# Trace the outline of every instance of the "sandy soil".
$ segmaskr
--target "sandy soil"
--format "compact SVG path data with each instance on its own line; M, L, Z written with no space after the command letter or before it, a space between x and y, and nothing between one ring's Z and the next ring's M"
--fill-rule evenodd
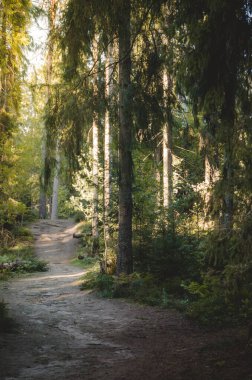
M7 380L23 379L54 380L137 380L220 379L241 380L252 379L252 361L251 350L246 347L244 332L229 329L218 332L205 331L192 324L177 312L142 306L119 300L100 299L89 292L80 292L79 287L79 279L82 274L81 270L69 264L70 258L74 256L76 239L71 238L76 227L69 221L40 221L31 226L36 239L36 252L39 257L49 262L50 268L48 272L31 275L0 284L0 299L5 298L11 315L17 326L11 331L4 333L0 336L0 379Z

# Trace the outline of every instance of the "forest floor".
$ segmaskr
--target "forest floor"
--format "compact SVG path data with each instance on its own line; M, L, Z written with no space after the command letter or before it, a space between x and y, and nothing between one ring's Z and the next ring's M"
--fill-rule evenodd
M49 271L20 277L0 284L0 298L8 302L9 313L14 323L13 328L0 334L0 380L10 380L19 379L28 380L32 379L45 380L155 380L190 380L196 379L245 380L252 379L252 353L251 348L246 347L246 331L242 329L224 329L220 331L207 331L198 327L176 311L143 306L120 300L101 299L88 291L79 291L79 280L83 273L79 268L71 265L70 260L74 256L76 240L72 238L75 227L71 221L59 220L55 222L47 221L38 221L32 225L32 231L36 238L36 255L49 263Z

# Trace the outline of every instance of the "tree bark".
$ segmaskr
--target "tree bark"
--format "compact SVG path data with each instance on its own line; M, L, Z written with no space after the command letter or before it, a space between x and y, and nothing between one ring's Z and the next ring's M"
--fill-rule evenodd
M47 91L47 102L50 102L51 91L52 71L53 47L52 33L55 27L56 9L57 4L57 0L50 0L49 7L49 29L48 50L46 67ZM44 178L41 180L40 193L39 216L41 219L45 219L47 216L47 198L45 189L44 184ZM45 131L45 136L42 142L42 162L45 162L47 154L47 150L46 143L47 135ZM44 177L43 173L41 177Z
M163 205L164 209L168 209L172 206L173 188L173 177L172 156L172 127L170 119L170 115L169 107L170 109L169 100L169 93L171 90L171 80L168 75L166 68L164 68L163 75L164 102L164 120L165 118L163 129Z
M105 252L105 265L106 267L107 249L109 244L110 238L109 218L110 210L111 184L111 126L111 122L109 108L110 99L112 94L113 89L112 84L112 78L113 68L112 66L114 61L113 56L113 49L111 44L108 49L106 63L105 82L106 80L105 94L107 101L107 108L105 114L105 120L104 143L104 230Z
M132 157L131 153L132 139L132 125L131 104L132 100L131 89L131 56L130 52L131 48L130 17L131 11L131 2L128 0L122 2L122 8L120 12L119 19L119 86L120 84L119 93L119 226L118 247L117 270L117 274L125 273L130 274L133 270L132 243Z
M233 226L233 213L234 209L233 204L234 193L233 182L233 178L234 174L233 169L233 156L231 139L229 138L225 145L224 150L224 158L223 177L225 189L223 202L224 200L223 221L223 226L225 230L230 231Z
M96 108L94 111L93 118L92 133L93 131L92 140L93 144L92 151L92 161L93 169L92 167L93 183L93 200L92 223L92 236L93 240L92 249L92 255L95 256L99 253L99 242L98 219L98 203L99 175L99 139L98 116L98 111ZM95 72L93 80L94 82L93 89L93 95L96 101L96 106L97 108L98 88L98 76L97 72L98 52L98 38L96 35L93 42L93 56L95 67Z
M231 231L233 227L234 201L234 155L235 133L235 78L231 78L226 90L226 97L223 109L222 114L224 147L223 179L224 188L223 201L223 228L228 231Z
M55 172L53 182L52 202L51 220L55 220L58 219L58 199L59 185L59 181L60 163L60 159L58 143L57 142L56 151L56 161Z
M162 187L161 182L161 174L159 168L159 167L161 160L161 146L157 146L154 153L155 167L155 175L157 191L156 194L156 201L157 207L159 210L162 206L161 197L161 191Z

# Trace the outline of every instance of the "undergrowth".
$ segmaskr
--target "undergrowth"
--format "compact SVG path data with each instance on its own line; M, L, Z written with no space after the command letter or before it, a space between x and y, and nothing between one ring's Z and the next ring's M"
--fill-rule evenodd
M239 226L231 231L219 230L209 231L201 237L170 232L153 236L147 228L143 233L144 237L134 240L134 258L135 272L130 275L115 276L113 272L101 273L98 259L82 256L84 250L87 256L89 252L84 244L81 248L80 255L83 260L75 260L75 264L87 269L87 273L84 275L81 289L94 289L101 297L116 298L125 298L148 305L180 309L190 318L196 320L200 325L213 327L230 326L248 323L252 318L252 242L251 238L252 222L252 216L250 216ZM85 234L84 241L88 240ZM105 269L101 266L102 272Z
M11 232L14 238L15 243L11 246L0 249L0 280L4 280L14 274L29 273L39 271L47 271L47 264L43 261L39 260L35 255L33 243L34 241L29 229L22 227L17 227Z
M84 276L81 290L90 289L96 290L101 297L110 298L126 298L146 305L165 307L175 307L182 310L186 307L187 300L176 296L171 292L168 283L161 285L156 281L152 275L146 274L135 273L128 275L123 274L119 276L115 276L106 274L102 274L97 271L90 271Z

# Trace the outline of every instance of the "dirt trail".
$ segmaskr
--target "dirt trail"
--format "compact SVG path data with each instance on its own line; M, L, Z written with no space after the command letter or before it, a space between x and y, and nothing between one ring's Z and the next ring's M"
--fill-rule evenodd
M36 252L39 257L49 262L50 268L48 272L31 275L0 284L0 298L7 300L11 316L17 324L16 330L0 336L0 380L11 380L19 379L58 380L126 380L229 379L251 379L248 366L243 364L247 354L236 352L242 344L237 337L234 355L235 359L230 364L228 354L234 338L231 331L216 334L204 332L191 324L177 312L141 306L118 300L101 299L88 292L80 292L78 281L83 272L69 263L70 258L74 256L75 241L72 237L75 227L70 221L40 221L31 226L36 239ZM228 348L223 350L218 346L224 342Z

